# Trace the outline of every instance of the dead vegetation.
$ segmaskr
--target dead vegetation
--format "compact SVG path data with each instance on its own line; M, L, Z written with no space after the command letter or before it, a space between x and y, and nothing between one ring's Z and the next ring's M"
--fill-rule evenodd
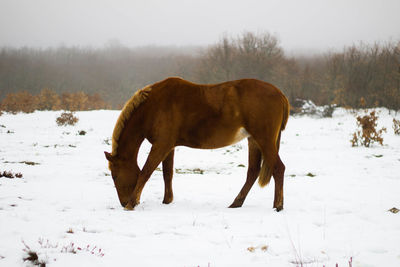
M16 162L4 161L4 163L17 163L29 165L33 166L35 165L39 165L41 164L36 162L30 161L24 161Z
M256 252L257 248L258 249L263 252L266 252L268 250L268 246L267 245L264 245L260 246L256 246L258 247L251 246L247 248L247 252L248 251L252 253Z
M39 238L36 245L36 249L33 249L29 246L22 240L24 246L23 250L25 253L23 260L25 262L30 262L34 266L46 267L46 261L42 259L49 260L50 253L65 253L72 254L83 253L87 253L94 256L102 257L105 255L102 249L98 247L89 244L86 246L79 246L73 242L68 243L63 245L59 245L59 243L52 243L49 239ZM56 262L56 257L52 259Z
M15 114L19 112L30 113L36 110L67 110L71 111L84 110L105 109L109 109L111 106L103 100L101 96L97 93L93 94L88 94L84 92L66 93L58 94L54 91L47 88L43 88L38 95L33 95L27 91L12 93L7 94L4 99L0 103L0 109L10 113Z
M27 250L26 253L27 255L23 258L24 262L28 261L32 263L32 265L37 266L44 267L46 266L46 262L42 261L39 261L38 256L39 255L35 252L30 250Z
M353 147L356 146L361 146L370 147L371 144L375 142L380 143L378 144L383 145L383 138L382 136L383 132L386 132L386 128L377 129L377 125L378 117L375 110L374 110L369 113L363 116L356 116L357 125L360 129L353 133L353 137L350 141Z
M78 121L79 120L76 116L75 117L73 112L63 112L58 118L57 116L56 122L58 126L64 126L71 125L71 126L75 125Z
M10 171L2 171L4 172L0 172L0 178L2 178L2 177L11 179L18 178L22 178L23 176L23 174L21 173L14 173Z
M23 241L22 242L24 246L23 250L26 254L23 259L24 262L28 261L29 262L33 265L35 266L44 267L46 266L46 262L42 260L39 260L39 257L37 252L33 250Z
M177 174L204 174L204 170L200 169L201 168L188 169L184 169L176 168L175 171Z
M18 162L20 163L33 166L35 165L39 165L41 164L36 162L30 161L20 161L22 162Z
M399 135L400 135L400 120L397 120L393 118L393 127L392 125L394 132L394 134Z
M399 212L400 210L395 207L392 208L388 210L388 211L395 214Z

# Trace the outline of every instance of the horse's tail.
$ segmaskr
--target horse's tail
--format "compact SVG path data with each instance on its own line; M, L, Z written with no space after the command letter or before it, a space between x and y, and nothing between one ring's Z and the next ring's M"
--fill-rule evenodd
M265 157L263 153L263 158L260 172L258 182L260 187L264 187L264 186L268 185L271 179L273 170L274 169L269 166L274 166L276 161L276 157Z
M282 94L283 100L283 117L281 127L280 131L281 130L282 132L285 128L289 117L290 111L290 105L288 99L283 95ZM279 136L280 138L280 133Z
M263 159L258 181L259 185L262 187L266 186L270 182L273 171L277 158L280 145L281 132L285 129L289 116L290 111L290 107L289 103L287 99L284 95L282 95L283 103L283 116L280 129L276 139L276 145L275 147L271 147L268 154L263 153Z

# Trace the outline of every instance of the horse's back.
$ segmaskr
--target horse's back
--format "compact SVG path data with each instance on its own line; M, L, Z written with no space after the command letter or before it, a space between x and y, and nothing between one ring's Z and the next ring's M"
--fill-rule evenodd
M196 84L177 77L172 77L164 80L153 85L153 89L155 98L155 102L160 112L176 112L181 113L186 118L192 120L198 119L204 121L208 118L224 118L234 117L238 120L246 120L256 117L257 119L276 120L282 121L286 115L288 107L288 100L280 90L272 84L262 81L254 79L243 79L214 84Z
M269 83L255 79L242 79L213 84L196 84L178 77L170 77L162 81L158 82L153 85L153 91L157 91L162 95L170 100L173 98L174 102L185 101L188 99L196 99L196 103L203 100L210 101L218 101L219 98L222 105L222 99L227 96L240 98L241 101L246 100L249 98L255 98L261 101L269 99L280 98L284 97L283 93L273 85Z

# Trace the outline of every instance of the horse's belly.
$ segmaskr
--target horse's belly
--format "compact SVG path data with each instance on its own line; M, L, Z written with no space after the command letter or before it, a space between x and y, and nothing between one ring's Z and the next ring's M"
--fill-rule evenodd
M243 128L240 128L235 135L234 134L233 140L231 144L237 143L238 142L245 138L249 137L250 136L248 132Z
M219 148L231 145L238 142L243 139L249 137L249 133L243 128L233 129L222 129L211 131L205 134L189 140L181 144L182 145L191 147L195 148L206 149L212 149Z
M223 130L220 135L217 133L214 134L214 136L210 136L207 142L210 148L217 148L231 145L236 143L249 136L249 134L244 128L240 128L235 131L230 131L224 132Z

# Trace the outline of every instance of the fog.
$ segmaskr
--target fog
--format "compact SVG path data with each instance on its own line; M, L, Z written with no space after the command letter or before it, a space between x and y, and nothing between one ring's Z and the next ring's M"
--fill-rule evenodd
M153 45L160 46L205 46L217 42L224 33L235 37L245 31L267 31L278 36L285 51L324 51L354 44L361 41L369 43L379 41L396 40L400 39L400 0L356 0L350 1L346 0L324 1L317 0L301 1L296 0L274 1L249 0L245 1L231 0L171 0L167 1L159 0L136 1L132 0L34 0L0 0L0 46L19 47L23 46L36 47L79 46L101 47L113 42L117 42L130 47Z

